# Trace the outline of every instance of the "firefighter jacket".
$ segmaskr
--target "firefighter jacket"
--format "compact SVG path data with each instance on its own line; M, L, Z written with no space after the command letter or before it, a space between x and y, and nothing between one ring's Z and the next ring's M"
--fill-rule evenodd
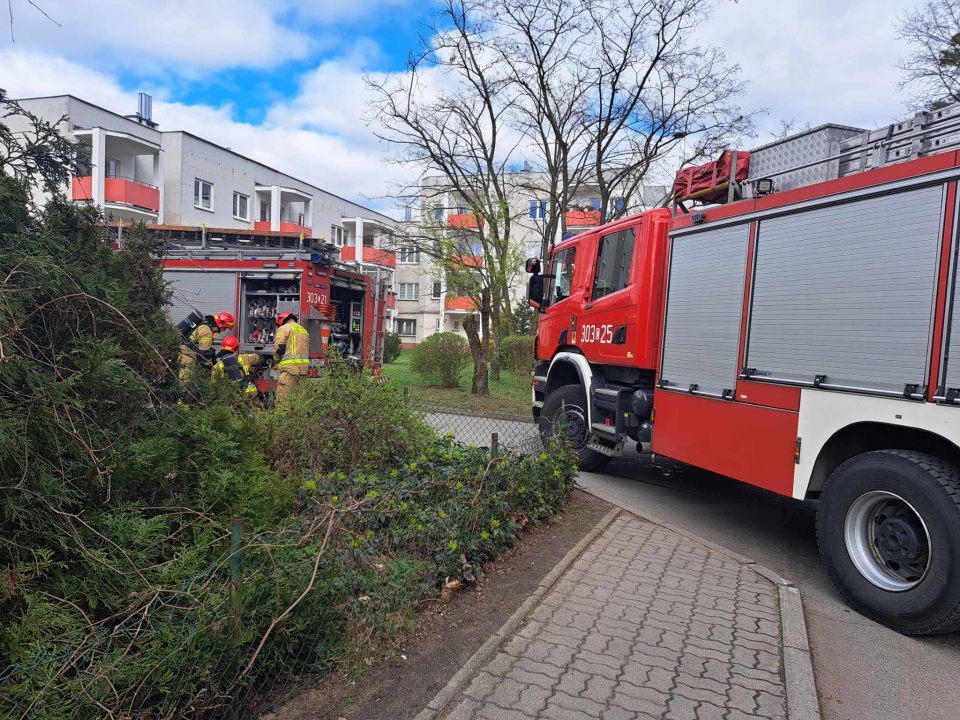
M213 342L218 334L208 325L204 323L197 326L188 337L188 342L180 346L180 364L183 369L192 361L208 367L213 358Z
M252 380L252 369L258 366L263 362L261 356L255 353L244 353L233 356L236 362L231 364L232 368L228 368L225 362L230 360L231 356L222 359L214 366L210 376L214 378L227 378L236 380L243 390L245 395L252 396L257 395L257 389ZM236 378L234 368L240 371L240 376Z
M277 364L278 370L282 373L286 372L292 375L304 375L308 374L309 356L309 332L296 322L287 322L278 329L275 338L275 349L274 360Z

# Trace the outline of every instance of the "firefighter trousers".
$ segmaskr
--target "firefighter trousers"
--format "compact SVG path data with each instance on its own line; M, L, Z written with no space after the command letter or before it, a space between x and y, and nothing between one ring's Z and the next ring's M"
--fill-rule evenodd
M279 405L283 403L286 397L297 382L302 376L293 374L289 372L282 371L279 375L276 388L275 405Z

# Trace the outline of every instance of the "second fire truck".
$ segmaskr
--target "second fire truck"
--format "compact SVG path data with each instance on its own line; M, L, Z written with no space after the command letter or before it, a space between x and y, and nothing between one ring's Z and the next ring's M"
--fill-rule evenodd
M678 173L675 208L644 212L573 237L552 247L547 274L540 274L539 261L529 260L531 303L542 311L535 345L534 412L545 434L563 429L579 450L581 469L599 468L628 444L794 498L818 500L818 544L828 572L849 603L869 617L907 634L935 634L960 630L960 276L957 271L960 164L960 104L873 132L829 124L746 154L726 152L719 162Z
M265 394L273 385L272 359L277 316L284 311L293 312L310 334L310 374L315 375L324 364L330 349L334 348L348 361L377 368L382 364L384 324L389 299L386 280L359 273L338 262L335 247L308 242L296 237L263 237L255 241L247 236L208 238L204 232L201 241L179 241L173 236L162 259L164 277L171 285L172 296L168 314L174 323L195 311L204 316L227 310L236 316L236 326L231 332L241 341L240 352L261 354L266 361L254 383Z

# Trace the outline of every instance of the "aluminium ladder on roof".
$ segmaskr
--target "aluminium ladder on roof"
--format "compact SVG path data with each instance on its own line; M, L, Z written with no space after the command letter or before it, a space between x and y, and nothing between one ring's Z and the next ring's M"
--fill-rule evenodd
M852 175L885 166L943 152L960 149L960 102L939 109L920 112L911 118L876 130L856 132L855 128L827 125L795 135L752 152L758 161L762 152L776 151L790 157L793 146L804 143L810 134L830 128L842 131L848 136L830 144L817 156L801 164L784 165L772 172L761 170L758 163L752 163L750 177L745 184L749 187L758 179L774 178L776 191ZM827 165L817 178L798 181L802 171ZM783 182L788 176L793 182Z

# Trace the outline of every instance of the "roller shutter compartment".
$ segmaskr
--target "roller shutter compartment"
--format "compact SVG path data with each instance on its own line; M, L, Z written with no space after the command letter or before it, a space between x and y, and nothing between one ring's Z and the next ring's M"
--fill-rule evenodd
M220 312L236 314L237 272L221 272L166 270L162 276L170 283L171 299L167 311L172 322L177 323L194 309L207 316Z
M760 221L746 365L755 378L891 395L914 394L911 386L924 387L937 271L937 255L943 215L943 189L940 185L866 199Z
M746 257L749 235L749 225L734 226L681 235L671 240L669 283L665 325L663 358L661 368L661 387L689 391L693 385L695 393L719 396L732 395L738 372L737 361Z

